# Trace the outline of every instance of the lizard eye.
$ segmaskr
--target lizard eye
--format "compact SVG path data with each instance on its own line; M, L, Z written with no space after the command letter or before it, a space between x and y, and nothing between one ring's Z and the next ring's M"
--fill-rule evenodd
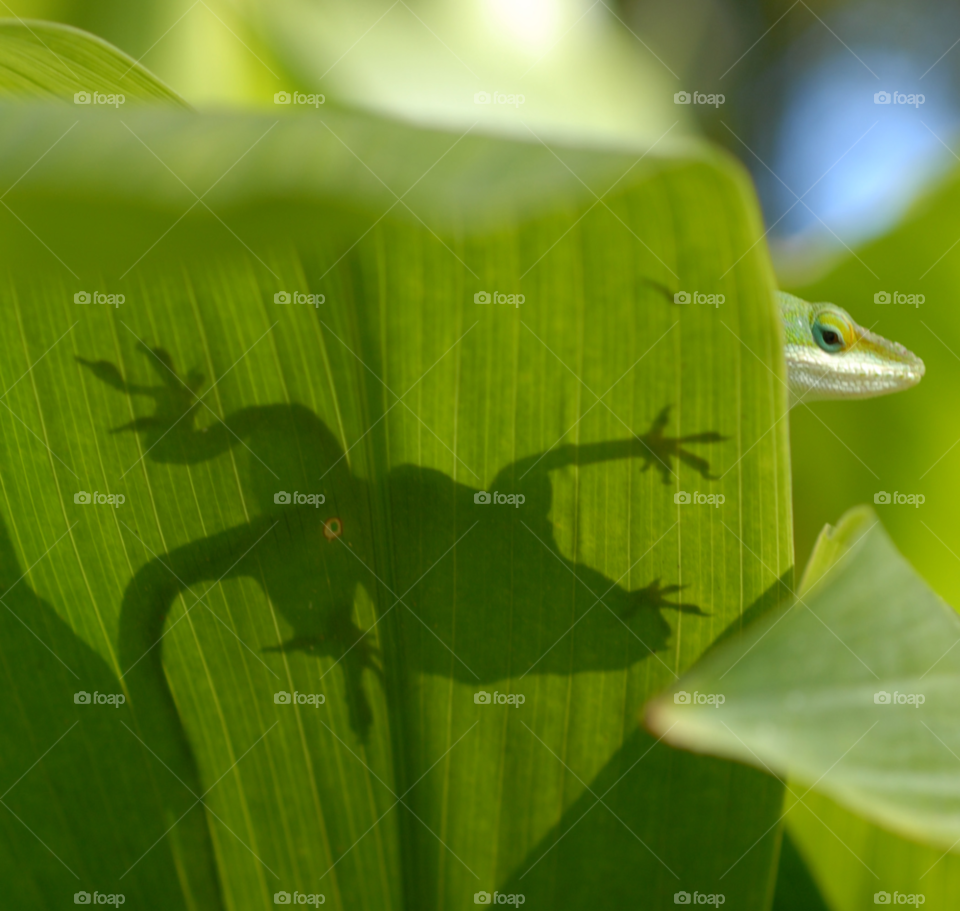
M824 319L825 314L818 317L812 325L812 332L814 340L821 349L829 353L835 353L840 351L846 346L845 334L840 326L834 325L832 320Z

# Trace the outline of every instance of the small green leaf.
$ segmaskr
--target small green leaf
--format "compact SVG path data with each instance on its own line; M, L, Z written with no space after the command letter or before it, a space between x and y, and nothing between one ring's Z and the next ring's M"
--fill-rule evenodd
M801 597L750 627L743 636L718 648L669 691L647 706L647 725L674 745L736 759L815 788L866 817L906 835L950 847L960 835L960 708L956 696L960 682L960 619L926 585L897 551L870 508L851 509L835 530L826 529L809 564Z

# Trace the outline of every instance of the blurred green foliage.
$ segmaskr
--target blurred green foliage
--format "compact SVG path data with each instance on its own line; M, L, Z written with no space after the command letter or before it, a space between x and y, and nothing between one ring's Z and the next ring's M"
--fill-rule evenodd
M960 490L960 312L956 301L960 281L960 178L953 177L920 201L903 223L888 235L863 247L813 284L789 289L811 301L830 300L846 308L861 324L905 345L924 360L927 373L920 385L902 394L855 403L823 402L793 409L791 421L798 565L803 565L822 526L856 503L873 503L877 492L924 493L925 501L920 507L877 504L877 512L898 547L920 574L950 605L960 605L960 522L956 521ZM924 294L925 302L919 306L874 303L876 293Z

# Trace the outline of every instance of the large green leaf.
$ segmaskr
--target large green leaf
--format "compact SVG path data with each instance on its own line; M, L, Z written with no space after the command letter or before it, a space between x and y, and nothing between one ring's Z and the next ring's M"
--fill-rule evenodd
M958 710L954 696L960 669L960 658L952 650L960 638L960 619L924 583L896 551L872 510L864 507L849 512L835 529L826 528L811 558L797 600L751 627L742 637L710 654L667 695L654 700L647 712L650 726L672 743L744 761L790 777L895 830L951 848L960 834L960 791L957 787ZM698 704L697 693L710 695Z
M697 146L684 155L602 153L423 132L356 115L210 116L146 109L87 117L7 194L0 239L9 255L0 330L4 345L0 508L9 527L4 574L29 607L8 606L81 680L76 683L45 648L3 650L8 686L65 711L62 742L51 715L19 714L21 734L4 750L5 840L22 843L15 873L36 907L61 905L77 888L124 893L149 907L266 908L277 890L322 893L333 908L467 908L479 890L524 894L530 906L668 905L677 891L722 892L739 907L763 909L772 893L780 783L742 765L672 751L635 727L638 710L721 635L776 599L791 577L790 507L779 330L755 204L743 174L727 159ZM5 129L20 139L0 150L0 176L12 185L70 124L61 108L19 106L0 110ZM117 813L76 804L53 756L69 767L84 750L98 753L98 775L116 784ZM127 695L126 706L72 705L78 689ZM673 305L678 290L725 294L721 307ZM279 692L326 695L322 707L276 703ZM279 491L325 495L323 506L277 503ZM124 496L122 506L75 503L78 491ZM723 506L677 503L675 492L724 495ZM275 304L279 292L324 295L318 306ZM477 293L523 294L520 306L474 303ZM74 303L80 292L124 296L119 306ZM525 497L520 506L477 502L481 490ZM478 692L524 695L522 705L477 702Z

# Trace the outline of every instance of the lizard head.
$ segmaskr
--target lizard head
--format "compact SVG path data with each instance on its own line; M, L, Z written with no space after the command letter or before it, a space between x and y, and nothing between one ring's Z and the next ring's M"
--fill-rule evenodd
M829 303L811 304L781 292L780 300L785 332L785 351L792 405L798 402L827 399L856 399L873 397L909 388L919 382L926 371L922 360L900 344L888 340L858 325L844 309Z

